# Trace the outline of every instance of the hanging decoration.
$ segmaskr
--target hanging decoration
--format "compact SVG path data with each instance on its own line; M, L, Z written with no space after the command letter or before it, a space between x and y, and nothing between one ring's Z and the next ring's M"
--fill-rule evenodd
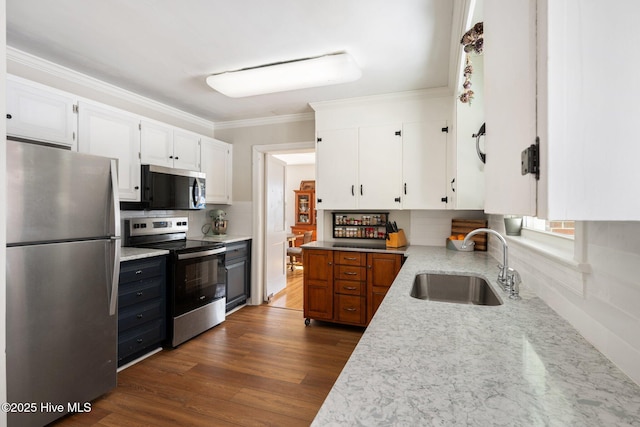
M483 53L483 47L484 43L483 38L483 22L478 22L468 31L461 37L461 43L464 47L465 57L465 65L463 73L464 81L462 86L464 90L459 97L459 100L463 103L471 103L474 93L471 89L472 84L470 79L473 72L473 67L471 62L470 55L472 53L479 55Z

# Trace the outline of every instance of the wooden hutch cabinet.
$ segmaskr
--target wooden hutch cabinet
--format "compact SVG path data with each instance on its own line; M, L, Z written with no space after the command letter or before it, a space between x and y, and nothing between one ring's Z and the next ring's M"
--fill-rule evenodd
M315 181L302 181L299 190L294 190L295 196L294 200L295 218L294 216L295 225L291 226L291 232L299 237L295 242L295 246L299 246L302 242L302 235L307 231L312 231L313 235L312 240L316 240L316 217L315 194Z

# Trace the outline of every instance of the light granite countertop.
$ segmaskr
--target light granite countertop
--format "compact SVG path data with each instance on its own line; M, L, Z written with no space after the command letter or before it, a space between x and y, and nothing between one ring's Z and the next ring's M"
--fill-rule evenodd
M442 247L410 246L407 250L408 258L314 420L313 426L557 426L640 426L640 387L634 383L523 284L520 301L509 300L496 283L497 271L496 260L481 252L455 252ZM504 303L499 306L476 306L413 299L409 294L414 276L420 272L467 273L478 275L489 281Z
M122 262L140 259L158 256L169 254L168 250L153 249L132 247L122 247L121 252L120 261Z

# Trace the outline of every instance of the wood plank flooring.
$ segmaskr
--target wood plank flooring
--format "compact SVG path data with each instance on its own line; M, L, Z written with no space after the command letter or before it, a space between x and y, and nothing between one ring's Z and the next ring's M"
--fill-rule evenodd
M278 307L302 311L303 309L303 270L301 266L295 266L293 270L287 268L287 283L286 288L274 295L269 303L269 306Z
M110 426L308 426L311 422L365 329L313 322L310 327L305 327L302 311L272 307L265 304L260 306L247 306L228 316L226 321L175 349L163 351L119 373L116 389L93 402L91 412L67 416L54 425L58 426Z

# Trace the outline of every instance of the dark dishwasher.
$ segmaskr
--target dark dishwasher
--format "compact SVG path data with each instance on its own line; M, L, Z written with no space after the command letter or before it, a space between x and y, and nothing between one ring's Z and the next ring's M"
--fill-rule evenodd
M236 307L245 304L250 296L251 270L250 253L251 255L251 239L242 241L226 244L226 258L225 265L227 272L227 288L226 293L227 297L226 308L226 312L228 312Z

